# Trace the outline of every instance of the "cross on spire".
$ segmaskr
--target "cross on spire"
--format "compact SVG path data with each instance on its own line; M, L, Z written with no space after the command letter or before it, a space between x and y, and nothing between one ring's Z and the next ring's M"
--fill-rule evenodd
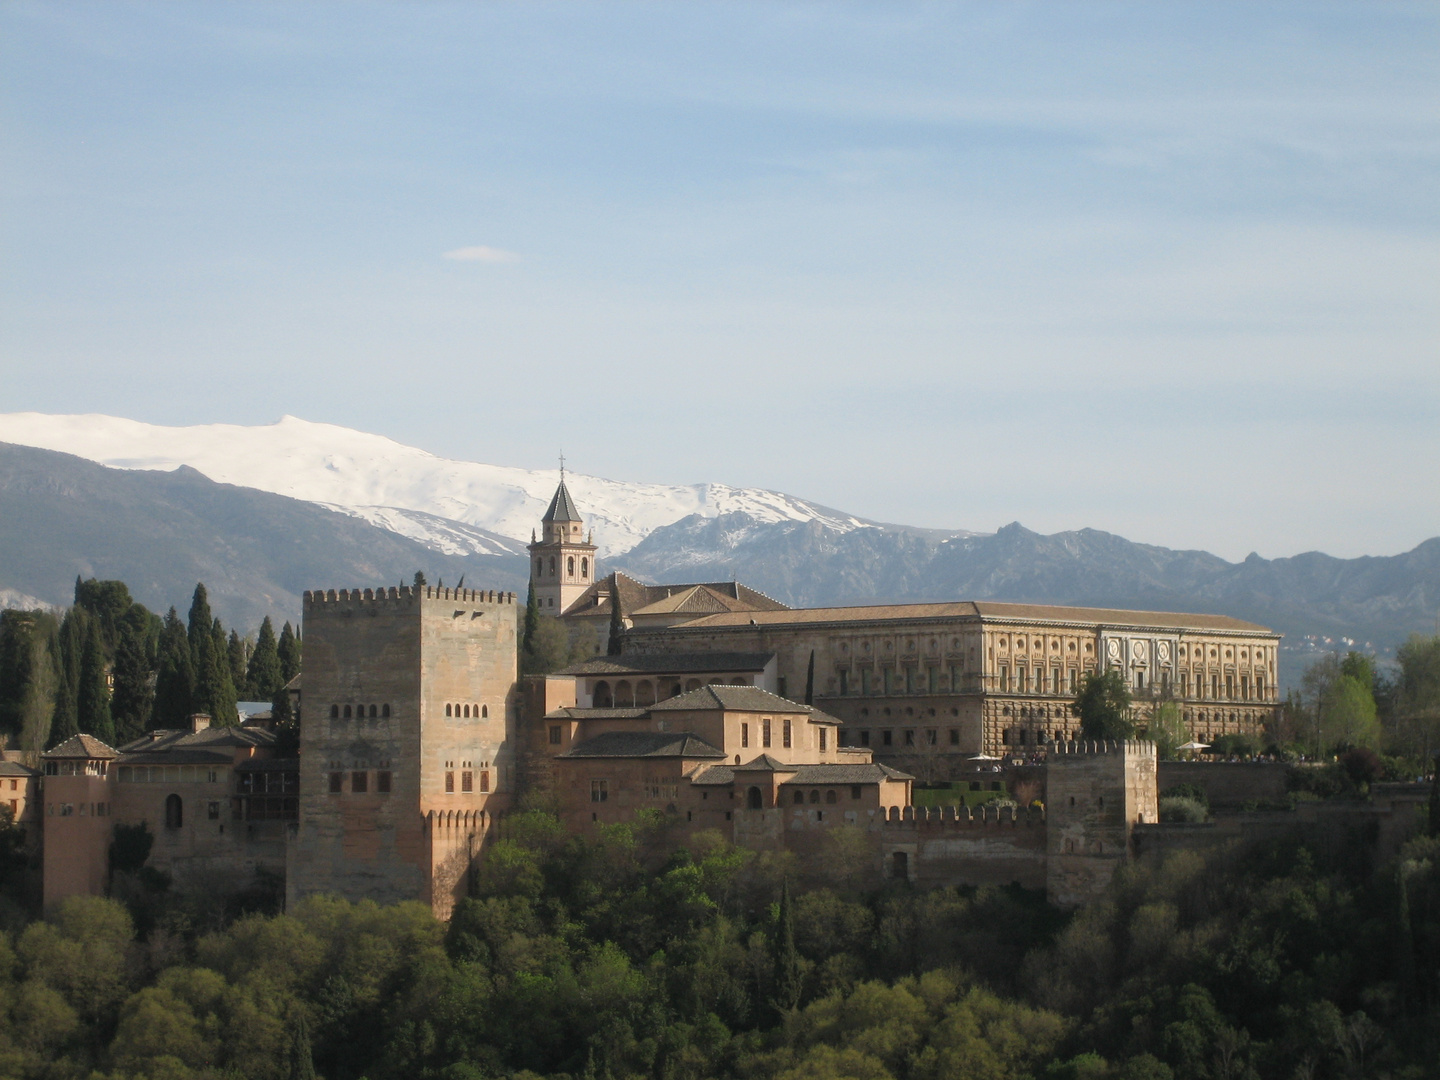
M562 483L564 482L565 470L565 459L562 448L559 456L560 472L560 479Z

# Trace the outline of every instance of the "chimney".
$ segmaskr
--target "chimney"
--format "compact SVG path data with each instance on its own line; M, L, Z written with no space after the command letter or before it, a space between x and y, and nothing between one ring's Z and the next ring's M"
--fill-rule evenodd
M192 733L197 733L209 728L211 724L211 715L200 713L190 715L189 720L190 729Z

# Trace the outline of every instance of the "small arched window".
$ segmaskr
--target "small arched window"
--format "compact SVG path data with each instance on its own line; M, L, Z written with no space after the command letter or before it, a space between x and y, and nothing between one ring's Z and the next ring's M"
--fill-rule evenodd
M837 793L833 790L827 790L825 800L827 804L835 804L837 801Z
M377 718L378 713L377 711L377 707L374 703L369 706L369 718Z
M340 709L338 704L332 704L330 711L330 716L332 719L340 717Z
M183 826L183 804L181 798L178 794L169 794L165 801L165 823L167 828L178 829Z
M391 715L390 705L386 703L382 705L382 718L389 718Z
M553 555L549 560L549 573L553 576L556 572L556 560Z
M803 805L804 801L804 793L799 790L795 790L793 797L793 802L798 805Z
M469 704L465 704L462 708L463 708L463 718L470 718L470 708Z
M589 572L588 567L588 558L582 557L580 565L581 569L580 570L582 577L587 577Z
M445 706L445 717L452 717L452 706L449 702Z
M762 797L759 787L753 786L748 789L747 796L747 809L756 810L762 809Z
M567 558L567 575L573 577L575 572L575 560L573 556Z
M811 790L809 794L809 803L815 804L819 802L820 798L818 790Z
M352 707L348 704L344 706L343 713L344 718L352 718Z
M481 718L488 718L488 705L480 705L480 714Z

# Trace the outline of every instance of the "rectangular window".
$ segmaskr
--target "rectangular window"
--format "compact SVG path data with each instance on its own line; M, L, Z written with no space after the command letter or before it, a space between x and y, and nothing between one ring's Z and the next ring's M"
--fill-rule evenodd
M958 746L960 742L960 729L953 728L949 730L949 743L953 746Z
M912 667L906 667L904 671L904 684L906 693L914 693L916 688L915 683L916 670Z
M783 748L791 748L792 744L792 721L787 718L782 720L782 744Z
M1218 699L1220 695L1220 678L1218 674L1213 674L1211 678L1211 697Z
M860 746L865 747L870 747L870 731L866 729L862 729L859 733Z
M863 790L862 785L852 785L850 789L850 793L852 800L858 800L862 798Z
M906 729L904 733L906 746L915 746L915 729Z
M480 773L480 791L487 794L490 790L490 775L488 770L482 770Z
M388 770L377 771L376 778L377 782L376 789L378 793L388 794L391 792L392 778L392 773Z
M453 771L446 771L444 775L444 789L446 793L454 793L455 789L455 775Z
M473 793L473 772L468 770L461 771L461 789L462 793Z
M827 749L827 729L823 727L819 727L819 748L821 752L825 752Z
M873 672L869 667L861 669L861 694L869 696L872 692L872 684Z
M890 695L894 693L895 685L895 673L893 669L889 668L885 668L882 673L883 677L883 694Z
M328 774L328 792L334 794L343 792L343 774L339 772L332 772Z
M1264 676L1256 675L1256 695L1259 700L1265 700L1265 681Z
M767 748L771 747L771 719L762 719L762 747Z
M550 745L559 745L562 740L562 733L560 725L550 725L548 733Z
M931 693L935 693L939 691L940 687L940 667L931 665L927 669L927 684L926 689Z
M1009 668L1002 666L999 673L1000 683L1000 688L1001 692L1008 692L1010 688Z
M368 790L368 772L362 771L354 771L352 774L352 792L357 793L366 793Z
M892 730L888 729L882 730L882 745L887 746L892 745L893 739L893 735Z
M748 722L741 722L741 744L742 748L748 748L750 744L749 739L749 726Z
M603 803L608 801L608 780L592 780L591 785L591 799L592 803Z
M842 696L849 694L848 681L848 669L842 668L838 670L839 686L839 692Z
M220 803L217 801L209 801L207 807L207 816L209 820L218 820L220 817Z
M927 745L934 746L938 744L938 729L927 729Z
M1017 692L1024 693L1028 692L1029 678L1029 668L1024 666L1017 668Z
M1078 694L1079 686L1079 673L1078 669L1071 669L1069 675L1069 689L1071 694Z
M1225 679L1225 692L1227 700L1234 700L1234 676L1226 674Z

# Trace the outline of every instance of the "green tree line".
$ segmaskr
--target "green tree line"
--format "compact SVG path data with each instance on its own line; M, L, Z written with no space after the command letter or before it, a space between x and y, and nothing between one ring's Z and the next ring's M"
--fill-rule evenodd
M301 640L287 621L278 636L267 615L253 639L227 629L211 611L205 586L197 583L186 621L171 607L163 619L133 599L124 582L76 579L73 604L61 614L11 609L0 612L0 735L27 751L40 752L84 731L117 747L154 728L179 728L190 713L209 713L217 724L235 723L237 700L273 701L280 721L289 720L289 701L281 689L300 669Z

